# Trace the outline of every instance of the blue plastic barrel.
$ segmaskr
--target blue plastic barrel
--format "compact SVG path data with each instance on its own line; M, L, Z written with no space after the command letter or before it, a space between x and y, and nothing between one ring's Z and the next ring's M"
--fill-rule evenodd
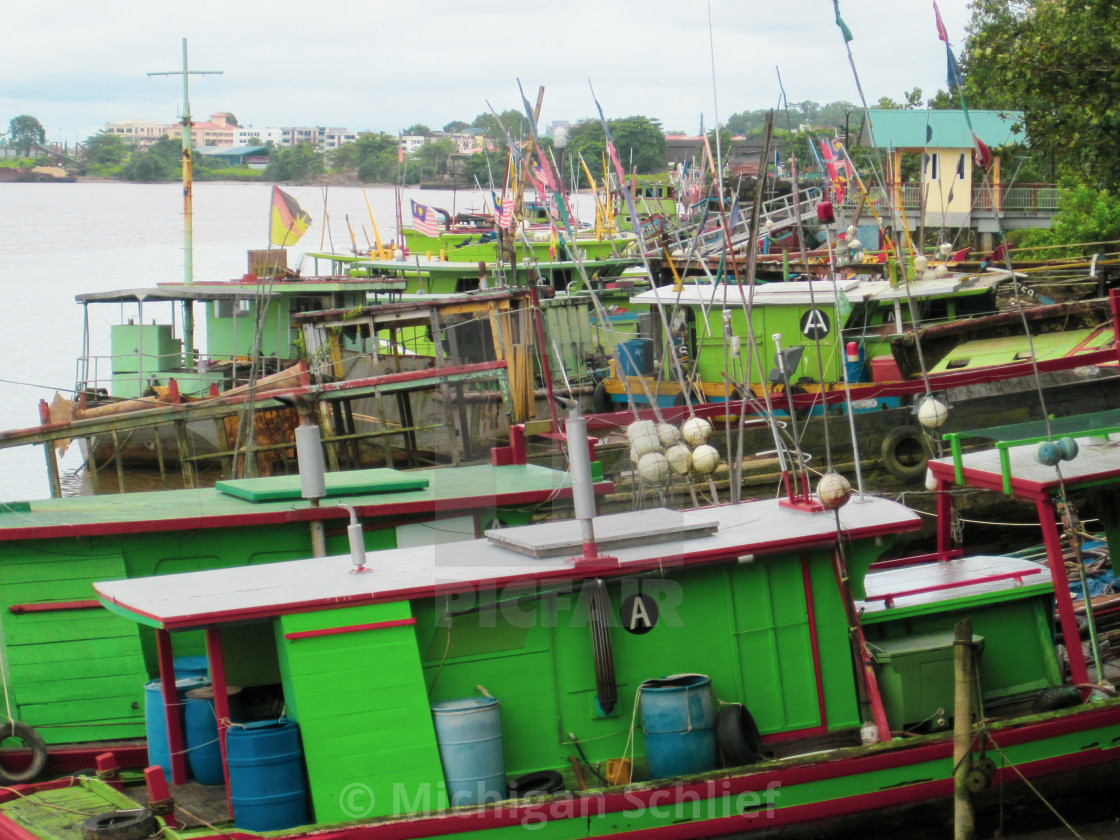
M148 759L148 766L159 766L163 768L166 778L171 779L170 754L164 706L161 691L161 683L158 679L147 682L144 686L145 694L145 719ZM175 680L178 699L183 700L187 691L208 685L209 679L202 677L189 677Z
M635 338L620 342L618 346L618 352L620 367L620 376L644 376L652 373L652 352L653 344L652 339L644 338Z
M290 828L306 824L308 820L307 792L304 781L303 758L298 726L294 721L256 721L229 728L226 735L227 759L230 778L230 793L235 827L255 831L270 831Z
M175 676L177 680L185 678L196 677L208 677L208 672L209 664L206 656L183 656L181 657L175 657L173 661Z
M192 775L201 784L213 785L225 783L218 732L217 718L213 702L214 693L212 685L189 690L186 694L184 709L185 734L188 760ZM240 692L240 687L227 686L227 694L234 695Z
M707 676L693 674L644 681L640 687L644 740L650 778L662 778L703 772L716 767L716 744L710 680Z
M441 702L432 706L435 730L449 801L453 807L472 805L503 800L508 796L504 765L502 737L498 699L490 697L473 697Z

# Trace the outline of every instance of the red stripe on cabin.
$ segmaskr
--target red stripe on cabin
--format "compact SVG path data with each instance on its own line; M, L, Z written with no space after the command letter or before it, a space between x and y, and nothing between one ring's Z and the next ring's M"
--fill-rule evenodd
M14 604L9 607L9 611L14 614L50 612L57 611L101 608L101 602L94 600L63 601L57 602L22 604Z
M410 626L416 623L416 618L403 619L354 625L344 627L332 628L286 633L284 637L288 640L336 635L369 630L375 630L401 626Z

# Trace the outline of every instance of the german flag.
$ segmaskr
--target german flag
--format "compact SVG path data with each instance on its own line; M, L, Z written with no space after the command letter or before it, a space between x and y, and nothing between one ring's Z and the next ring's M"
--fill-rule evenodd
M273 188L270 233L271 244L282 247L296 243L309 227L311 222L311 217L300 206L296 199L275 186Z

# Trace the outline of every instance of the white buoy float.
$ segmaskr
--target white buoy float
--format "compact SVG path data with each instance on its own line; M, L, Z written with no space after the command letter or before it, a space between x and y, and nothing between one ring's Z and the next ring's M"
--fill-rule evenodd
M708 475L712 473L718 465L720 460L718 451L712 446L705 443L697 446L693 449L692 456L692 466L694 471L702 475Z
M659 452L662 448L656 424L649 420L640 420L631 424L626 431L630 443L631 458L636 462L644 455L651 452Z
M681 433L684 441L691 446L696 447L706 442L711 433L712 429L711 425L706 419L697 417L691 417L681 426Z
M941 427L948 418L948 407L934 396L926 396L921 402L918 409L917 416L920 424L927 429L933 429Z
M851 499L852 489L850 482L843 476L834 472L827 472L819 481L817 487L817 493L820 503L826 508L834 510L844 506Z
M692 453L688 446L678 442L668 447L665 454L670 470L677 475L685 475L692 469L693 459Z
M666 422L657 423L657 432L660 443L667 448L672 446L681 440L681 431L675 426Z
M670 466L665 454L659 451L651 451L641 456L637 462L637 466L640 477L645 483L655 485L665 484L670 476Z

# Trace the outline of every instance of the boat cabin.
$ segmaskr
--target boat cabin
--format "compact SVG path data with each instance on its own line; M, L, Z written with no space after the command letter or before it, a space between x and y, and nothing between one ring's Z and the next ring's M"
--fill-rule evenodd
M144 736L143 684L158 668L151 635L101 609L91 592L92 581L268 564L311 555L314 529L320 526L325 552L347 551L348 504L361 527L365 547L374 550L471 539L489 528L522 525L571 496L569 474L520 462L501 466L481 465L403 472L387 468L326 473L326 496L316 504L302 498L297 475L220 481L214 488L133 493L115 497L79 496L7 503L0 512L0 652L12 715L37 731L49 746ZM177 634L174 655L187 657L205 652L200 633ZM610 485L600 481L596 491L605 493Z

